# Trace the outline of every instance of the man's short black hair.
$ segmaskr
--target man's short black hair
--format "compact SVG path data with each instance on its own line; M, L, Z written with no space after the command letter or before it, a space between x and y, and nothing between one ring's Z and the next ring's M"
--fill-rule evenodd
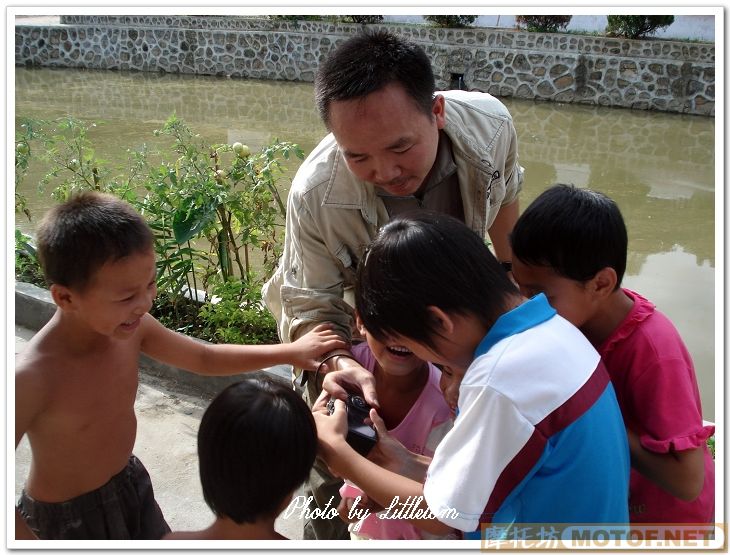
M96 271L107 262L113 262L129 255L142 252L153 248L153 234L143 217L124 201L111 195L93 191L77 193L64 203L55 206L44 215L38 227L36 235L38 256L48 283L83 289Z
M256 522L261 517L276 516L277 511L286 499L308 476L316 457L317 439L315 423L310 409L298 394L289 387L268 378L249 377L224 389L212 402L202 417L198 435L198 451L201 482L205 501L216 516L228 518L239 524Z
M329 111L332 101L344 101L362 98L391 84L399 84L421 112L428 116L432 115L433 98L436 87L430 60L421 47L387 31L379 30L365 32L347 40L334 51L318 69L315 80L315 97L318 110L323 122L329 128Z
M382 228L369 246L358 267L355 293L357 310L366 329L378 340L386 342L389 336L400 335L434 348L434 339L439 334L428 310L428 306L435 306L446 312L476 317L485 327L490 328L499 316L506 311L510 298L520 295L503 268L480 237L460 221L447 215L427 210L418 210L401 214Z
M518 219L510 236L513 255L525 264L550 267L558 274L572 280L584 282L594 277L598 271L609 266L616 271L618 288L626 269L628 239L625 224L619 208L613 200L601 193L564 184L556 184L543 192L532 202Z

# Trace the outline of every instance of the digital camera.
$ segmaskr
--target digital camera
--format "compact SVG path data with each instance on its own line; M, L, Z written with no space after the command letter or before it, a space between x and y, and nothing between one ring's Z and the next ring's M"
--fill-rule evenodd
M369 417L370 406L364 400L361 396L357 395L349 394L345 406L347 411L348 431L346 439L347 443L361 455L366 456L377 441L377 434L373 427L364 423L364 419ZM328 410L330 415L334 412L334 400L330 400L327 405Z

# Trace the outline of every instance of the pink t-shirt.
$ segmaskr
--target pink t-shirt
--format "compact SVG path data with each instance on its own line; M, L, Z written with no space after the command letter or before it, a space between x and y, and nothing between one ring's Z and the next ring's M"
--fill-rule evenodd
M630 481L629 510L631 522L648 522L701 523L714 521L714 463L705 442L714 432L714 426L704 426L698 387L692 360L677 330L665 315L655 309L653 304L633 291L624 289L625 294L634 301L634 305L625 319L598 349L610 374L626 426L637 433L644 448L657 453L685 450L700 447L704 450L705 466L704 486L698 498L691 502L685 502L664 491L632 468Z
M406 448L415 453L432 456L438 443L451 427L451 412L439 388L440 372L435 366L429 363L429 378L421 393L407 414L396 428L389 430L390 434L403 444ZM353 532L359 536L371 539L423 539L427 537L424 532L402 519L382 519L376 514L372 514L360 522L360 528ZM373 373L376 362L367 344L362 343L352 347L352 352L358 362L365 368ZM355 498L363 492L351 484L346 483L340 490L342 497Z

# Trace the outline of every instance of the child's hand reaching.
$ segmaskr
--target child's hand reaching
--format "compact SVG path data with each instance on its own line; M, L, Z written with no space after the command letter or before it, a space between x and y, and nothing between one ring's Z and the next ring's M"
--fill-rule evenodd
M319 324L307 333L295 341L290 344L291 352L291 361L294 366L308 370L315 371L320 364L320 360L324 354L337 349L344 349L348 348L347 343L335 332L329 324Z
M378 441L368 455L368 459L385 469L420 482L424 482L430 458L423 455L419 455L410 451L387 431L386 425L375 409L370 410L370 419L378 434Z
M338 470L333 465L342 460L343 456L348 455L360 456L346 443L346 436L348 427L345 403L338 399L334 400L334 411L330 414L327 404L330 398L326 391L323 391L312 407L313 416L316 424L319 443L318 454L329 467L333 475L339 475Z
M363 492L357 490L354 497L342 497L337 509L339 517L346 523L357 523L362 517L351 516L353 505L357 511L356 515L363 515L367 513L372 514L384 510L384 507L374 502Z

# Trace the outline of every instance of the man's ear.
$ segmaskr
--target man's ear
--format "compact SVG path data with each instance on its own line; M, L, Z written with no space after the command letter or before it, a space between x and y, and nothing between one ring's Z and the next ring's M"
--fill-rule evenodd
M68 287L57 284L52 284L50 287L50 292L53 300L60 309L67 311L75 310L75 295Z
M435 325L436 328L441 335L447 336L453 333L455 329L455 323L452 317L441 309L432 305L427 307L429 318Z
M617 283L617 275L614 268L610 267L605 267L597 272L596 274L589 282L590 291L601 298L606 298L614 291Z
M443 129L445 125L445 100L443 95L435 95L432 106L432 113L436 121L437 129Z

